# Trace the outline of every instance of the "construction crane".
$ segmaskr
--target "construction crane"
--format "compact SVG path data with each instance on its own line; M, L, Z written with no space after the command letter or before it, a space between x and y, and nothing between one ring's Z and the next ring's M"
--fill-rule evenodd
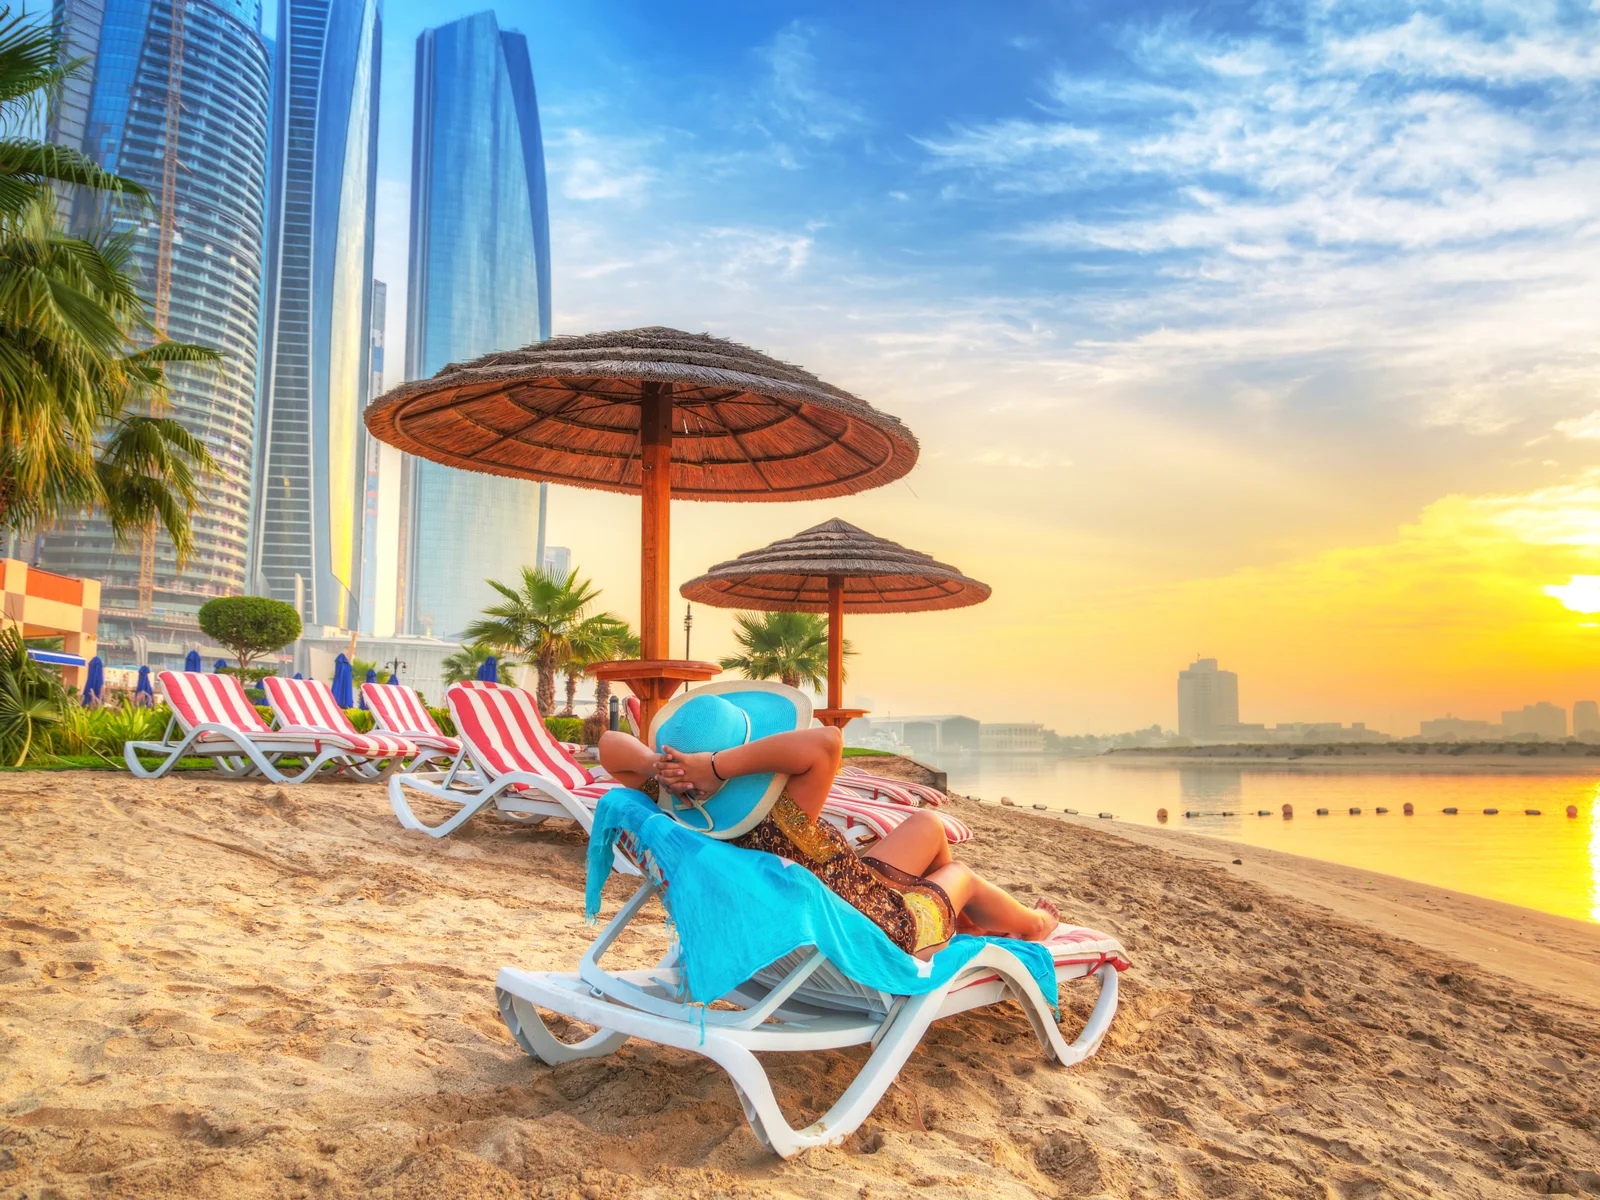
M181 106L181 86L185 25L185 0L171 0L168 77L160 215L154 308L154 324L158 337L165 339L168 335L171 288L172 249L175 235L178 165L178 137ZM144 529L141 539L138 596L138 609L141 614L150 614L153 602L156 542L156 526L153 522ZM158 408L161 403L159 398L154 403Z

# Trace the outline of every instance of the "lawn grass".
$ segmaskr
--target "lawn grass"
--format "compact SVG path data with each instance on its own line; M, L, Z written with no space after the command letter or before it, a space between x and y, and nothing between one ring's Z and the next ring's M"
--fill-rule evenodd
M842 751L843 757L892 756L890 752L873 749L852 747L845 747Z

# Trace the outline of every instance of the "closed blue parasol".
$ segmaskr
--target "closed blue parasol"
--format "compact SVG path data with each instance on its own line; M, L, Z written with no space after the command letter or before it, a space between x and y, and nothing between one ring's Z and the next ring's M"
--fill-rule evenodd
M332 684L332 693L335 701L341 708L349 709L354 707L353 682L353 674L351 664L345 654L341 653L335 659L335 668Z
M366 673L365 682L375 684L378 682L375 668L369 668ZM363 691L359 697L359 707L363 710L368 710L368 705Z
M138 678L135 695L135 702L138 707L154 707L153 689L151 684L150 669L147 665L139 666Z
M477 680L495 683L499 683L498 665L496 657L490 654L483 662L477 672Z
M203 669L201 657L198 650L191 649L186 656L183 668L185 672L202 673Z
M103 700L104 676L104 663L100 656L96 655L89 661L85 686L82 699L82 705L89 708L97 705Z
M213 673L218 674L223 674L227 665L226 660L220 658L214 661Z

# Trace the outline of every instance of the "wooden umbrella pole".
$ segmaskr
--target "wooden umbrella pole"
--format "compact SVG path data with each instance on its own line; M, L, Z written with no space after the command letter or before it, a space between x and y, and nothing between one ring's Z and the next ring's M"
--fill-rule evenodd
M641 384L641 578L640 627L641 659L660 660L670 657L669 632L670 519L672 415L673 409L671 385L648 382Z
M842 704L844 593L844 577L831 574L828 579L829 640L828 659L828 707L814 711L813 716L823 723L841 729L854 718L865 715L866 710L846 709Z
M827 706L830 711L842 709L843 633L843 606L844 592L843 577L831 574L828 579L829 631L828 664L828 697Z

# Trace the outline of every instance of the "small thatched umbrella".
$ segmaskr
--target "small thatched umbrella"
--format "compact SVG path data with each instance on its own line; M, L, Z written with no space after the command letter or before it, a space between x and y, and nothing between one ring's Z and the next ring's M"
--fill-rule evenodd
M829 613L829 671L827 708L813 712L823 722L840 727L867 711L842 708L843 613L901 613L956 608L980 603L991 595L990 587L927 555L873 535L843 520L833 519L717 566L680 588L685 598L720 607L789 612Z
M640 662L600 664L591 673L626 683L641 699L645 722L681 682L711 678L715 665L669 659L669 500L783 501L843 496L891 482L912 470L918 455L917 441L899 421L805 371L724 339L652 327L556 339L446 367L429 379L403 384L374 401L366 411L366 426L377 439L437 463L491 474L642 494Z

